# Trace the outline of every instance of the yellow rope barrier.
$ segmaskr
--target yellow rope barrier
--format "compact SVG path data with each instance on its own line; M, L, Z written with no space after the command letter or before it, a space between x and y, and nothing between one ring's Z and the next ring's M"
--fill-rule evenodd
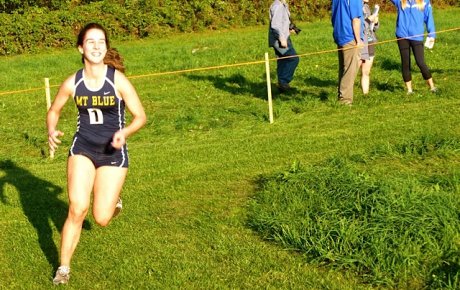
M19 90L14 91L10 91L0 92L0 97L1 95L14 94L19 93L30 92L39 90L43 90L43 87L38 87L40 88L34 88ZM59 87L59 85L51 85L50 88L55 87Z
M148 77L168 75L193 72L200 71L204 71L224 68L235 67L257 64L262 64L266 62L264 59L259 61L255 61L239 63L197 68L179 70L175 71L152 73L140 75L128 76L129 79L134 79ZM303 54L298 54L298 55L279 58L272 58L268 61L272 61L285 58L309 56L336 52L342 49L329 49L331 50L326 50L311 52ZM43 90L43 86L38 88L34 88L26 89L11 91L0 92L0 96L5 95L21 93L26 93L41 90ZM389 40L380 41L370 45L380 45L391 42L394 42L400 39L391 39ZM435 32L438 34L453 31L460 30L460 27L456 28L453 28ZM51 85L50 88L59 87L59 85ZM413 37L424 36L425 34L411 36Z

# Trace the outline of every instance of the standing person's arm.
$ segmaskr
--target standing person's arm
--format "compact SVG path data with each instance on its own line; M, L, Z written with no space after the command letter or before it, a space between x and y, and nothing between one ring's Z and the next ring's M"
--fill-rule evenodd
M353 32L355 39L356 42L358 46L362 46L363 44L362 40L361 39L361 19L359 18L353 18L352 22Z
M353 34L355 41L358 46L362 46L363 42L361 38L361 31L364 21L363 5L362 0L350 0L349 5L352 30L353 30Z
M46 119L48 134L48 139L50 150L54 153L58 146L61 142L58 137L63 136L64 133L56 129L60 116L62 110L69 97L73 94L73 86L75 75L73 75L63 82L47 114L47 121Z
M432 11L432 6L430 1L429 0L425 2L424 16L424 20L428 34L427 36L433 38L433 42L436 37L435 28L434 19Z

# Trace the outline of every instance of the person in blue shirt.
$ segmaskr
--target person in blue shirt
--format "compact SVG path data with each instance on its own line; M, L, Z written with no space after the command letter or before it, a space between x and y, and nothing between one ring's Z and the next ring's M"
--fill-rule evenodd
M290 37L290 33L295 32L289 28L291 23L290 17L290 13L288 5L285 0L275 0L270 7L269 15L270 23L268 39L269 39L269 47L273 47L278 58L277 61L277 67L278 87L281 93L286 92L291 89L290 83L293 79L294 74L299 62L299 58L294 48Z
M354 84L358 71L360 63L360 51L363 45L363 5L362 0L332 0L332 15L331 20L333 27L333 37L338 49L339 68L338 87L338 98L339 102L345 105L351 105L353 101L353 90Z
M56 128L64 105L72 97L78 110L77 129L70 147L67 165L67 175L69 206L68 214L61 233L60 265L53 280L53 284L64 284L69 281L70 273L70 262L80 238L83 222L89 210L91 203L91 193L93 193L92 211L96 223L102 226L107 226L116 212L116 206L128 171L128 154L126 144L127 138L143 127L146 121L146 115L135 89L125 75L118 68L123 68L118 55L115 50L110 50L109 41L105 29L97 23L91 23L82 28L77 39L77 48L82 56L83 68L70 76L63 82L47 114L48 139L50 152L54 152L61 142L59 138L64 134ZM132 118L129 124L125 124L125 107L131 112ZM111 55L111 60L105 57Z
M424 53L424 47L423 42L425 30L425 25L429 37L433 42L436 37L434 20L432 12L432 6L429 0L390 0L396 7L397 11L396 30L396 34L402 65L402 74L407 90L408 95L413 93L412 85L411 66L410 49L413 52L416 63L420 70L424 79L432 92L436 92L437 90L434 84L431 73L425 62Z

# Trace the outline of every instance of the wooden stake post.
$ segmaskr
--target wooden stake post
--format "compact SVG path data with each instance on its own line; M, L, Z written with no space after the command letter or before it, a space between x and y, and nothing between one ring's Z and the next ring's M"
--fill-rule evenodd
M271 85L270 74L269 57L267 51L265 54L265 64L266 70L267 90L268 97L269 115L269 119L271 125L273 122L273 109L272 98Z
M51 106L51 102L50 89L49 78L45 78L45 89L46 99L47 107L47 111L49 110ZM50 148L49 153L49 155L51 159L54 158L54 150L53 152Z

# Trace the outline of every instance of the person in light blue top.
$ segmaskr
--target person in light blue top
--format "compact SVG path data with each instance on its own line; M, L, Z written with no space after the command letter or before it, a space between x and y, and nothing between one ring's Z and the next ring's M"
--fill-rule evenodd
M397 10L396 30L395 33L398 40L398 45L400 53L402 66L402 74L407 90L408 95L413 93L412 85L411 66L410 49L413 52L415 59L424 79L432 92L438 91L434 85L431 73L425 62L424 55L424 47L423 43L425 28L428 33L426 46L431 48L434 43L436 36L434 20L432 12L432 6L430 0L390 0L395 6Z
M338 49L339 69L339 73L338 98L339 102L345 105L351 105L353 101L353 89L355 80L358 72L360 61L360 49L363 45L363 5L362 0L332 0L332 15L331 20L333 27L333 37Z

